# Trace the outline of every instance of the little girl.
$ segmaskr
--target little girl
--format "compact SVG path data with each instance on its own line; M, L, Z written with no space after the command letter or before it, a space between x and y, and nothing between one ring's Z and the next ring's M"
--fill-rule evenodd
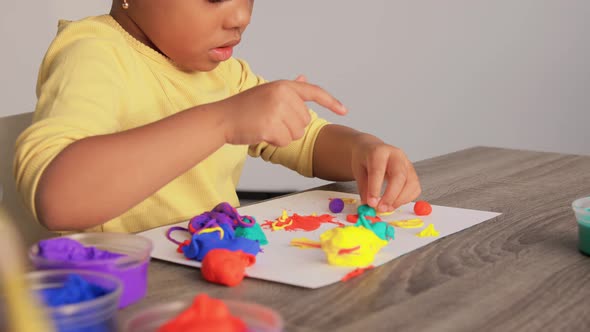
M268 82L253 73L246 62L232 57L233 48L242 41L242 36L251 19L253 0L113 0L110 14L72 22L60 21L57 35L48 49L40 68L37 86L38 99L33 124L22 133L16 144L15 175L18 188L35 217L50 230L69 231L73 230L135 232L188 219L224 201L239 205L235 189L248 154L292 169L305 176L335 181L356 180L362 201L381 211L390 211L420 195L420 184L413 166L403 152L373 136L346 127L328 123L306 107L305 102L312 101L342 116L348 111L339 101L323 89L306 81L305 77Z

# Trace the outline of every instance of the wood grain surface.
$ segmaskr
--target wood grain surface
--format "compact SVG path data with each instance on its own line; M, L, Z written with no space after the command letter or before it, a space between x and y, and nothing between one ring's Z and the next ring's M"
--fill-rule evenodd
M149 287L146 299L118 312L122 322L138 311L159 303L190 298L203 291L214 297L251 301L275 308L284 318L287 331L590 331L590 258L577 251L577 224L570 205L574 199L590 195L590 157L485 147L476 147L415 163L423 189L421 197L437 205L502 212L501 216L447 237L405 255L349 281L313 290L248 278L233 289L204 282L198 269L153 260L149 269ZM357 192L353 182L329 184L318 189Z

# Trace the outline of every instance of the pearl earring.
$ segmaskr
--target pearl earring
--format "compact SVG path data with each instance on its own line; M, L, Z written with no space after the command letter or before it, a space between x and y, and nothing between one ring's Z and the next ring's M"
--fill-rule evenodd
M123 1L122 5L121 5L123 9L127 9L129 8L129 4L128 4L127 0L123 0Z

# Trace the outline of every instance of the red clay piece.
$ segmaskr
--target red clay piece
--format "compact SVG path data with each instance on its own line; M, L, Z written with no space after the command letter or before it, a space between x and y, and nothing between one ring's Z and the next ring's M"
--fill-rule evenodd
M352 223L356 223L358 220L358 214L350 214L346 216L346 221ZM374 223L375 222L382 221L382 219L378 216L373 217L371 216L366 216L364 217Z
M247 331L247 325L239 318L231 315L226 305L223 301L217 299L211 298L206 294L201 294L196 296L191 307L182 312L172 320L168 322L159 328L157 332L175 332L179 331L188 332L243 332Z
M253 265L256 260L255 256L244 252L240 250L236 251L232 251L225 249L213 249L206 254L202 262L201 271L204 278L208 281L232 287L238 285L243 279L245 275L245 271L246 267Z
M432 213L432 207L428 202L424 201L417 201L414 206L414 211L416 215L421 216L426 216Z

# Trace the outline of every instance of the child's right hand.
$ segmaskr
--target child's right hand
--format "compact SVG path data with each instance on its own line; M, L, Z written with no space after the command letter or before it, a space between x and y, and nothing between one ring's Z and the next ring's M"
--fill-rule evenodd
M217 103L225 113L224 130L226 143L240 145L257 144L264 141L277 146L284 146L302 137L311 119L305 102L312 101L340 115L346 114L347 110L338 100L319 86L308 83L304 76L299 76L294 80L282 80L266 83L252 88Z

